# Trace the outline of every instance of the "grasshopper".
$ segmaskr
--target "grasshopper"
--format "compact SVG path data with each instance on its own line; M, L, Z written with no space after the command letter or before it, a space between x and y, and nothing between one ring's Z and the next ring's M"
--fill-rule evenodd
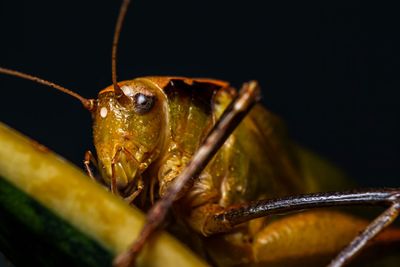
M102 184L118 197L147 211L147 222L137 240L128 250L115 259L114 266L133 266L138 253L161 226L171 208L173 213L185 239L194 237L193 245L199 240L205 244L196 249L214 264L222 266L241 265L295 264L300 259L310 262L327 263L326 257L338 253L328 266L342 266L354 258L371 240L397 217L400 207L400 189L375 189L328 192L321 192L328 189L318 185L319 173L305 164L301 159L307 152L290 141L279 118L258 104L260 87L255 80L244 84L238 93L228 82L210 79L197 79L178 77L145 77L119 82L117 78L117 47L121 29L130 0L124 0L117 20L112 50L112 85L100 91L97 99L87 99L66 88L31 75L0 67L0 73L6 74L34 81L54 88L79 100L85 108L91 112L93 120L93 134L96 154L86 151L84 162L87 173L93 180ZM389 207L371 223L345 213L317 208L351 205L385 205ZM377 238L375 242L383 244L397 239L400 235L398 229L390 229ZM281 218L274 216L305 209L310 211ZM93 172L90 163L95 166L100 175ZM325 237L327 232L331 234L330 238ZM292 240L284 246L286 240Z

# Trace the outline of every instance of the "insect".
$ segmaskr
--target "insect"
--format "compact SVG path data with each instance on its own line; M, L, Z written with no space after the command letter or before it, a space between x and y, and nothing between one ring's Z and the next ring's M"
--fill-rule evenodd
M144 180L135 173L146 175L144 173L148 166L152 165L161 157L160 154L166 154L161 147L157 152L153 143L163 142L161 136L153 136L154 132L154 128L150 129L152 132L144 132L145 129L144 124L141 128L140 134L143 134L143 138L148 138L148 144L141 149L137 155L132 152L138 150L134 148L125 149L121 146L112 146L113 151L106 151L112 145L108 142L114 138L105 136L104 128L118 120L114 111L121 109L114 106L114 104L108 106L103 103L114 102L112 94L117 94L118 88L111 87L101 93L95 115L96 119L99 124L96 126L95 139L101 164L103 164L104 168L100 166L100 170L106 178L105 184L111 184L111 188L114 193L118 194L131 201L144 195L144 188L152 188L152 184L145 184L149 183L150 179ZM118 103L123 106L132 107L134 112L130 117L130 121L140 124L152 122L166 115L159 113L153 114L154 109L165 113L165 110L160 108L165 102L162 98L166 96L172 102L174 95L178 90L178 99L189 91L195 90L196 86L205 90L204 95L195 97L200 99L205 98L206 102L210 102L211 97L215 97L216 92L221 92L222 96L217 96L215 101L223 103L225 98L232 98L229 87L224 83L216 81L196 80L176 78L169 78L163 81L152 79L137 80L120 85ZM272 172L279 172L282 179L277 181L278 185L281 181L285 186L276 185L282 195L287 194L295 194L304 191L301 184L298 185L295 178L298 174L295 168L291 169L296 164L290 163L292 161L290 149L286 151L284 140L278 147L282 146L286 153L277 153L282 155L283 159L278 159L278 164L285 164L289 162L289 167L279 167ZM194 140L200 142L202 135L205 135L204 129L208 129L208 124L212 124L209 120L213 117L211 115L200 128L202 129ZM174 155L184 162L179 162L179 167L187 162L195 151L193 150L188 152L189 156L179 155ZM174 170L166 169L165 174L160 176L164 178L169 176L173 178L177 176ZM171 150L173 155L180 148L167 147L167 151ZM122 133L122 137L128 141L132 139L132 136ZM240 196L240 191L245 189L240 188L241 184L234 188ZM161 121L156 121L156 125L162 128L165 127ZM157 86L163 88L165 95L155 89ZM164 189L160 181L158 186L162 195ZM149 116L148 120L142 122L139 120L145 116ZM226 205L233 204L234 195L233 198L229 199ZM135 165L139 158L144 158L149 161L144 161L140 160L139 164ZM284 135L277 134L277 139L284 138ZM266 114L270 114L259 110L264 116L271 116ZM236 194L231 190L227 190L228 194ZM261 198L262 195L258 195L254 193L255 198ZM197 148L200 143L195 143L193 147ZM270 197L264 190L264 197ZM117 128L123 131L124 127L118 126ZM154 194L154 190L150 190L149 195ZM111 180L114 172L114 184ZM138 146L133 141L131 146ZM117 164L123 165L122 170L116 168L122 168ZM162 166L154 169L162 170ZM91 103L87 104L90 110L94 108L89 107ZM216 110L209 110L209 114ZM88 162L91 156L87 156ZM123 121L124 125L129 122ZM295 185L289 184L294 181ZM130 169L127 176L127 169ZM274 120L272 117L268 121ZM196 128L191 128L194 132ZM284 173L289 171L291 174ZM269 171L263 171L264 174ZM155 177L155 174L149 176ZM214 109L218 109L217 105ZM273 136L271 140L275 140ZM115 164L111 164L113 160ZM287 182L282 182L286 179ZM268 159L271 161L275 159ZM239 198L240 201L244 200Z

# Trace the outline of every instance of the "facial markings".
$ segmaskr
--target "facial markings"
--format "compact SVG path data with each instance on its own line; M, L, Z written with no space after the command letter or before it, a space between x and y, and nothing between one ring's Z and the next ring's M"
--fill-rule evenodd
M106 117L108 113L108 109L106 107L102 107L100 110L100 115L103 119L104 118Z

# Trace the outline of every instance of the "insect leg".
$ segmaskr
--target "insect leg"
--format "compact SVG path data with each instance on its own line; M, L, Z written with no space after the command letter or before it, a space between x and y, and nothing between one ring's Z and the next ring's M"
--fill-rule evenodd
M285 214L289 212L294 212L306 209L341 206L368 205L388 205L400 202L400 188L385 188L383 189L378 189L358 190L339 192L317 193L300 195L274 199L256 201L240 205L235 205L227 208L207 218L207 224L204 228L208 234L223 232L228 231L238 224L257 218L277 214Z
M255 103L260 99L260 89L257 82L253 81L244 84L238 95L226 109L226 110L205 139L201 147L196 152L187 166L166 191L163 197L152 206L147 215L145 224L137 239L129 249L116 257L114 261L114 266L122 267L125 266L133 266L136 257L147 241L161 225L168 211L172 205L177 195L182 194L182 190L189 190L189 188L184 186L192 179L195 179L201 172L240 122L250 110Z
M376 219L358 236L332 261L330 267L336 267L341 266L349 261L359 252L364 248L367 243L387 226L394 221L400 211L400 188L385 188L383 189L374 189L353 191L322 193L309 194L266 200L262 200L240 205L235 205L224 209L221 207L214 207L214 212L203 212L201 216L198 220L201 224L201 228L204 235L208 235L231 231L235 226L256 218L279 214L283 214L308 209L341 206L364 205L391 205L391 207L383 213ZM210 210L210 207L205 207L205 210Z
M144 184L142 179L140 177L137 188L130 193L131 194L126 197L124 197L124 199L127 203L131 204L134 200L142 191L144 187Z
M97 162L95 158L90 150L85 151L84 162L85 169L89 177L91 177L92 180L98 182L98 180L94 175L90 167L90 164L93 164L97 169L98 167L98 166Z
M366 245L370 240L380 233L383 229L389 225L396 219L399 214L400 210L400 202L398 201L385 211L372 222L367 226L367 228L355 238L353 240L349 245L340 252L337 256L329 265L329 267L338 267L342 266L346 264L358 254Z

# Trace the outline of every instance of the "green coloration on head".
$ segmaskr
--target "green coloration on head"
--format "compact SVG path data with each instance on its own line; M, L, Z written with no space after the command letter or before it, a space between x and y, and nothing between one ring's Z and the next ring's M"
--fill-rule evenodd
M119 96L112 90L106 89L99 93L97 109L93 116L94 120L93 128L94 134L94 140L100 164L100 170L107 183L111 182L113 159L118 188L122 190L133 183L137 185L142 173L158 156L163 146L163 142L166 135L166 125L168 122L168 117L166 105L166 97L163 91L154 83L146 79L137 79L120 83L121 88L125 94Z

